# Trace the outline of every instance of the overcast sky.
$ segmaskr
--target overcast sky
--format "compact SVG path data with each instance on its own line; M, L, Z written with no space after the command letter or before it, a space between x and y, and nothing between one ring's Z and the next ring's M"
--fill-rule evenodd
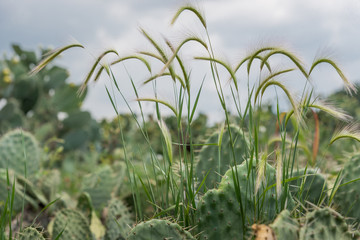
M186 13L174 27L170 27L170 21L174 13L184 2L177 0L128 0L63 0L59 1L45 0L0 0L0 52L11 56L11 43L19 43L26 49L35 49L39 46L58 47L77 41L85 46L87 50L74 49L64 54L57 62L68 69L71 75L69 81L81 83L96 55L109 48L114 48L122 55L128 55L140 50L152 50L139 32L139 27L146 29L157 39L161 40L164 35L176 44L187 35L195 32L203 36L204 32L194 17ZM273 44L285 46L299 55L309 66L319 51L332 56L341 66L350 80L355 82L360 80L360 0L207 0L195 2L205 16L217 56L234 64L252 50L260 45ZM104 88L107 80L103 80L98 83L90 86L90 93L84 105L96 118L111 117L115 115ZM119 74L126 97L133 101L130 85L124 74L124 66L128 69L145 98L152 95L148 87L141 87L141 82L149 76L142 65L133 63L119 67ZM341 79L329 67L323 66L316 74L315 90L322 95L326 95L342 87ZM214 118L222 108L215 102L215 91L210 80L207 80L199 106L199 111L205 112ZM205 55L200 49L188 47L184 49L196 55ZM201 80L194 80L194 93L199 85L204 74L194 73ZM165 90L161 97L171 102L172 94ZM187 65L191 70L196 65L190 57ZM199 70L206 66L199 64ZM120 110L126 110L124 105ZM164 84L163 89L169 87Z

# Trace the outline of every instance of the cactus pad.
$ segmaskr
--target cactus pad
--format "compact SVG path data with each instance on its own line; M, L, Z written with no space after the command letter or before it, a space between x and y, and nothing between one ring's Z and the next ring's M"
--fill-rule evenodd
M0 168L4 168L13 169L17 173L23 176L25 175L25 164L26 162L27 174L29 176L31 176L38 172L40 165L40 159L41 155L37 140L35 138L31 133L17 129L9 132L2 136L0 140ZM27 154L25 159L24 151Z
M173 223L169 221L165 220L154 219L146 222L142 222L132 229L129 234L127 240L151 240L165 239L190 240L196 240L191 234L180 227L177 223Z
M20 234L19 232L19 240L45 240L45 239L36 229L32 227L27 227L29 228L25 228Z
M88 219L89 223L91 223L92 214L93 210L93 208L92 204L91 199L88 193L84 192L83 193L82 192L78 198L77 209L81 211L86 218Z
M127 235L133 222L132 217L128 209L121 200L113 199L110 203L108 209L107 207L106 228L105 240L116 240L120 238L121 237L125 238Z
M207 145L203 146L199 154L198 160L195 169L196 175L198 178L198 182L201 183L203 179L206 175L208 173L205 183L206 187L209 189L216 187L217 183L219 183L223 174L229 169L229 167L234 165L234 158L232 150L232 142L234 149L236 164L240 164L243 160L247 158L247 149L248 141L246 137L243 132L241 132L239 128L235 126L230 126L230 130L231 136L232 141L230 141L230 135L228 129L224 130L222 137L222 141L220 155L220 168L219 165L219 150L218 146L211 145ZM212 135L206 140L206 144L212 144L217 143L220 134L221 133L217 132Z
M360 207L359 209L360 201L360 181L356 181L339 187L334 197L333 201L336 206L338 211L344 216L352 218L353 220L360 221ZM356 179L360 177L360 154L352 156L344 166L343 173L343 178L340 184L343 184Z
M84 177L82 184L82 190L90 195L93 205L96 210L100 212L103 208L108 205L109 200L111 199L111 195L116 185L115 176L114 178L112 169L108 166L104 166L99 169L95 172Z
M326 195L327 188L327 184L325 178L319 173L315 170L311 169L307 169L306 173L305 182L303 177L296 180L290 181L290 191L293 197L299 199L303 203L309 202L313 204L318 205L327 200L327 193ZM293 177L302 176L304 175L305 169L301 169L301 170L294 172ZM302 183L303 184L302 191L301 189ZM307 204L304 205L307 206Z
M290 213L288 210L283 210L276 218L275 220L270 226L273 231L275 236L276 236L276 239L286 239L291 240L289 239L295 240L299 238L299 227L300 229L299 223L295 220L291 218Z
M247 234L247 230L254 222L254 220L261 221L266 221L274 219L277 213L281 208L282 204L281 199L286 199L283 197L276 198L276 191L274 187L266 189L276 182L275 173L275 169L267 164L266 166L265 181L261 185L256 195L254 193L255 179L256 173L256 167L252 166L249 172L248 168L249 166L249 161L246 161L241 164L228 170L223 177L218 189L208 191L200 200L196 210L197 230L200 234L200 239L239 239L244 238ZM239 191L235 190L233 178L233 173L238 175ZM289 193L286 198L288 208L292 207L294 203ZM238 200L237 193L240 195Z
M305 221L304 225L300 228L300 240L320 240L324 239L331 240L335 240L339 239L344 240L348 240L353 239L352 234L348 231L348 227L344 218L332 209L328 208L324 208L322 209L318 209L313 211L306 214Z
M212 189L207 192L200 201L196 211L196 216L197 226L196 230L200 233L199 239L240 239L244 236L243 225L243 221L242 217L239 203L234 192L229 189L224 190L222 189Z
M90 225L88 221L84 215L80 212L75 210L67 209L63 209L56 214L54 221L52 235L53 240L62 232L60 240L75 240L92 239L92 234L90 230Z

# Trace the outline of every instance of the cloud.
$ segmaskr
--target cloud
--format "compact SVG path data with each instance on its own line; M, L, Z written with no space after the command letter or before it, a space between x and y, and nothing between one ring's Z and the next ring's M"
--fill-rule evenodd
M57 47L73 42L72 37L87 47L85 51L76 51L63 54L63 58L58 61L72 72L71 81L80 83L96 56L106 49L115 48L122 55L131 54L139 50L155 50L139 32L139 26L143 27L158 41L163 43L163 36L167 37L176 45L186 36L190 35L194 32L205 38L205 34L199 22L193 14L186 12L174 26L170 26L171 18L181 4L178 0L130 1L109 0L105 1L89 0L69 1L19 0L15 1L0 1L0 25L1 39L0 52L9 51L10 43L17 42L28 48L36 48L39 44ZM352 80L360 79L358 71L359 62L360 34L358 27L360 20L360 0L320 0L316 1L306 0L208 0L202 1L199 5L208 22L210 36L217 56L234 64L252 49L265 44L286 45L302 56L309 65L319 49L328 46L335 50L341 64ZM202 95L204 103L199 102L199 110L215 116L220 109L212 104L216 95L207 63L194 61L192 55L203 56L205 52L195 44L188 44L180 54L186 61L186 67L192 70L194 90L198 88L205 74L208 78ZM92 87L85 106L98 117L114 115L104 89L105 79ZM329 71L326 66L317 72L316 89L321 93L329 93L342 85L336 73ZM138 85L149 75L138 63L129 62L117 68L117 73L125 88L131 89L124 66L130 71ZM171 97L166 84L162 88L164 98L171 101ZM152 88L141 87L140 92L148 97L152 94ZM154 73L161 68L157 62L152 63Z

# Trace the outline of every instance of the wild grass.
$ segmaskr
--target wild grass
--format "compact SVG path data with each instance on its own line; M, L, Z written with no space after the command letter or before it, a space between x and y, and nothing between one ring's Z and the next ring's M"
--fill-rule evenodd
M185 11L190 11L203 27L207 39L192 36L185 38L177 47L165 39L163 43L158 42L142 28L141 33L156 51L141 51L134 55L122 57L114 50L105 51L95 61L87 75L79 92L81 94L89 82L98 80L104 70L111 82L111 88L106 88L107 94L116 114L120 114L116 96L119 94L126 104L138 126L149 148L140 150L149 153L151 165L143 164L145 175L141 175L127 151L127 144L122 133L124 129L119 119L118 125L120 129L128 175L132 191L138 221L154 217L170 217L186 227L196 227L195 213L200 192L206 191L204 180L199 184L194 172L198 147L203 144L193 141L192 124L198 109L198 105L204 83L211 83L215 86L218 100L222 108L225 120L220 128L221 132L228 130L232 149L232 166L238 165L243 156L236 156L234 149L234 138L231 134L230 125L235 124L249 136L249 144L244 146L249 154L249 165L257 165L257 174L254 188L248 190L256 206L253 212L262 212L261 196L257 191L264 181L267 162L276 166L277 178L275 186L267 186L267 190L276 187L277 197L281 198L281 204L276 211L279 212L287 207L287 194L290 181L294 180L293 173L302 164L298 161L299 149L306 149L310 156L304 166L317 167L318 137L315 133L312 153L299 143L299 136L307 127L307 113L323 111L336 118L348 122L350 118L346 113L317 98L309 83L311 74L320 63L327 63L335 69L349 92L355 92L355 88L348 80L343 72L333 60L326 58L317 58L308 70L296 54L288 50L275 46L260 47L234 65L221 60L215 55L205 19L195 7L188 5L179 9L170 23L175 24ZM113 71L115 64L137 58L152 75L142 83L153 85L154 97L140 97L130 72L129 76L138 105L140 121L124 95L124 91L119 86L118 80ZM262 98L268 89L282 90L290 104L288 111L282 113L279 98L276 103L278 135L268 142L260 142L260 130ZM185 45L191 43L199 44L206 52L208 56L193 56L194 60L208 62L210 77L204 77L199 89L193 89L193 81L190 70L186 68L180 53ZM161 130L163 152L162 156L156 155L149 138L143 108L143 102L152 102L155 106L155 114ZM287 73L298 71L306 81L300 100L290 91ZM158 98L157 89L159 78L168 78L173 84L174 104ZM180 143L174 142L163 119L162 106L168 108L177 120L178 137ZM65 50L75 47L84 47L78 44L73 44L57 50L39 64L31 73L36 73ZM331 140L330 144L344 136L360 140L358 130L351 126L336 133ZM245 229L245 216L249 209L245 209L241 197L237 171L234 167L233 179ZM294 66L293 68L277 69L270 60L275 55L279 55ZM119 58L109 64L104 64L101 60L111 52ZM151 61L161 62L163 66L157 73L152 74ZM145 195L146 201L153 209L152 215L149 216L143 207ZM229 105L235 106L237 121L233 121L229 111ZM220 157L222 141L222 133L217 141L211 144L217 145ZM245 88L249 99L244 103L240 101ZM162 179L162 181L154 184L151 175ZM254 82L251 76L254 72L258 74ZM254 60L260 60L260 66L254 65ZM275 153L275 164L269 157ZM0 227L7 217L2 216ZM239 79L247 79L246 83L240 82ZM173 155L175 147L179 155ZM299 202L297 206L303 206L305 202ZM240 73L245 68L246 76ZM222 74L221 68L225 69L226 74ZM222 163L219 157L219 170ZM254 219L255 223L262 219ZM272 128L277 127L274 122ZM229 98L226 92L231 93Z

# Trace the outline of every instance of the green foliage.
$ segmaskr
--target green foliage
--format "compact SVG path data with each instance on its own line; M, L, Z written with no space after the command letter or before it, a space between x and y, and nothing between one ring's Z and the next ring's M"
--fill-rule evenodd
M13 169L17 173L25 177L25 165L26 169L27 176L32 176L36 174L39 170L40 166L40 162L42 155L37 141L31 133L17 129L9 132L2 136L0 140L0 168L6 168Z
M62 232L60 240L75 240L92 239L92 234L90 230L90 224L84 215L80 211L69 209L64 209L60 211L55 215L52 234L52 239L55 239Z
M127 240L137 240L158 239L168 239L191 240L196 240L190 233L183 229L177 224L171 222L167 220L152 219L152 220L146 222L142 222L137 225L130 231Z
M19 127L30 130L37 129L42 133L36 133L40 141L44 142L54 135L65 139L64 147L66 151L85 147L90 143L99 140L99 126L97 122L93 120L88 112L84 112L80 110L81 105L86 95L85 93L80 97L76 94L79 86L66 82L69 75L66 69L56 66L47 67L39 73L35 75L29 74L32 67L40 61L35 52L31 51L26 51L17 45L12 45L15 55L10 59L5 58L0 61L0 99L5 100L6 104L0 111L0 131L6 131ZM59 119L59 113L67 115L67 120ZM72 120L77 118L78 122L77 126L71 126ZM41 49L43 55L50 50L45 49Z
M312 72L319 63L328 63L335 69L350 91L355 90L332 59L322 58L315 59L309 70L292 52L277 46L261 47L242 59L235 67L215 57L205 20L197 9L187 5L177 12L172 23L186 10L192 13L203 23L206 40L194 36L188 37L175 47L168 39L164 48L142 29L142 33L157 52L140 52L135 56L120 57L108 65L100 64L101 59L109 53L119 54L114 50L108 50L98 57L80 90L86 90L86 84L99 78L102 73L107 73L114 85L113 91L125 96L112 70L113 65L128 59L138 59L152 75L144 84L153 83L155 97L145 98L138 96L136 81L129 75L141 112L130 108L131 113L118 115L111 123L105 120L101 123L102 132L100 136L99 125L88 112L80 110L86 93L77 97L79 86L67 83L68 73L64 68L46 65L65 50L83 45L73 44L57 49L45 59L38 58L36 53L13 46L15 57L0 59L0 99L5 105L0 111L0 132L12 131L0 138L0 193L0 208L8 207L0 215L0 229L13 220L7 217L13 189L14 200L11 213L37 210L52 200L62 197L47 210L51 214L58 210L53 222L52 239L62 233L61 239L93 239L90 228L96 236L105 240L128 239L196 239L184 230L188 228L200 239L244 239L248 237L250 226L275 221L270 225L277 239L349 239L350 233L343 217L328 208L307 212L310 206L332 203L344 215L358 224L360 219L358 182L360 158L355 155L345 166L333 189L336 193L333 199L327 196L327 179L313 170L300 170L291 175L296 166L303 167L312 158L312 165L323 169L323 163L337 155L318 154L319 136L325 136L337 124L330 123L319 113L320 124L306 121L308 115L318 110L324 111L344 121L349 118L339 110L320 104L310 85L306 83L300 101L296 101L284 82L276 79L297 69L308 81ZM226 120L213 128L208 128L206 115L198 114L197 106L203 84L208 84L207 75L196 93L191 88L195 81L178 53L187 42L194 42L203 46L209 56L193 58L210 63L210 81L214 82L218 99ZM275 112L261 100L270 86L282 91L289 101L291 108L282 114L279 100ZM167 101L160 99L156 79L168 76L172 79L174 99ZM34 134L47 151L44 159L37 144L29 144L22 138L29 137L25 130L19 139L18 128L36 130ZM274 55L288 59L296 68L275 70L270 58ZM142 101L153 102L156 108L156 116L144 116ZM147 57L159 60L165 65L158 74L152 72ZM139 224L129 233L127 227L133 223L129 208L133 210L138 221L155 218ZM247 89L240 89L240 75L247 72ZM347 102L356 117L357 100ZM163 116L162 107L169 108L174 116ZM176 223L154 219L158 217L176 219ZM10 133L17 133L17 140L8 140ZM318 156L325 156L326 161L315 161ZM40 64L29 74L30 69L40 60ZM260 61L260 68L254 67L254 60ZM243 95L247 91L248 99L242 103ZM283 209L291 209L294 219ZM295 207L292 195L300 201ZM10 179L7 179L5 168L9 168ZM166 124L168 130L159 126L159 122ZM256 80L252 79L254 70L258 73ZM23 178L25 168L30 178ZM287 182L289 176L300 178ZM328 142L319 145L328 148ZM114 97L108 91L111 102ZM213 134L204 140L208 132ZM203 188L199 189L200 183L205 183ZM335 146L333 152L340 153ZM70 210L75 208L77 195L77 210ZM234 108L237 115L231 115ZM312 155L309 149L312 142ZM222 77L223 70L228 72Z
M206 175L207 175L205 182L206 187L210 189L215 187L220 181L223 174L232 166L242 163L244 159L246 159L248 155L248 148L249 142L244 134L238 127L234 126L230 126L230 134L228 129L225 129L223 133L218 131L211 135L205 142L205 144L218 144L220 136L222 138L221 149L216 145L207 145L203 146L199 154L195 169L196 175L198 178L198 182L201 183Z

